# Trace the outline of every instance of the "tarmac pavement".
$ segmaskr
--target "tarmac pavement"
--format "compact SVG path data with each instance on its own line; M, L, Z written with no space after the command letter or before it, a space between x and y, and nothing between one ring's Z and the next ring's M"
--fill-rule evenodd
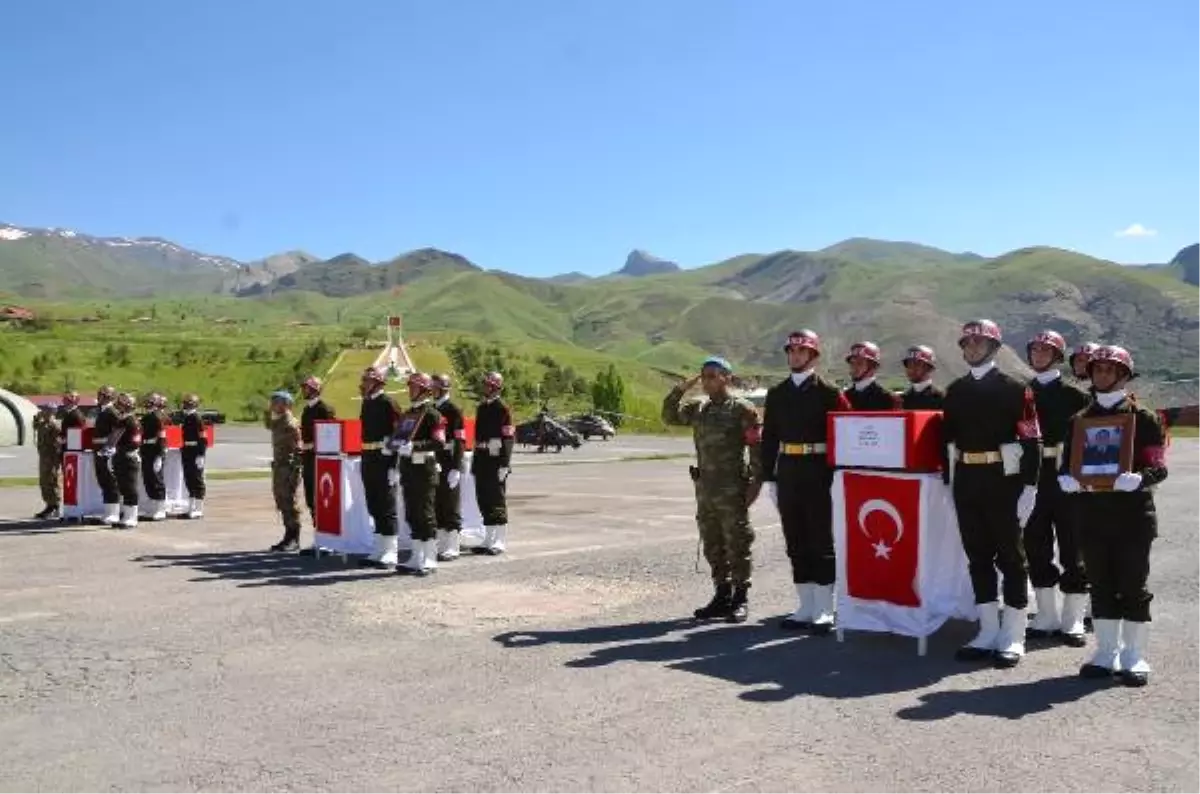
M1178 439L1169 451L1170 479L1157 491L1161 528L1153 559L1154 622L1150 642L1151 684L1139 690L1079 680L1075 671L1092 651L1036 643L1016 670L1004 671L953 662L953 649L973 633L968 624L950 624L931 639L928 657L919 658L914 639L851 633L845 641L780 633L774 623L793 606L778 518L765 498L754 508L756 576L749 624L696 626L684 618L710 595L706 576L696 574L692 491L683 459L516 468L511 479L510 553L499 557L466 556L423 580L349 567L337 559L264 554L281 533L265 482L214 482L204 520L144 524L133 532L20 521L37 499L34 489L0 489L0 582L0 789L15 790L597 790L1198 791L1197 442Z

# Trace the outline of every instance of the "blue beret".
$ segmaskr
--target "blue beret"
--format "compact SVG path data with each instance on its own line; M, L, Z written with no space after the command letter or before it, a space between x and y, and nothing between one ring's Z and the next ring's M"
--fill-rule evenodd
M714 356L706 359L703 364L702 368L711 366L716 367L728 373L732 373L732 367L728 361L721 357Z
M279 390L271 393L271 400L282 400L292 404L293 398L289 391L283 390Z

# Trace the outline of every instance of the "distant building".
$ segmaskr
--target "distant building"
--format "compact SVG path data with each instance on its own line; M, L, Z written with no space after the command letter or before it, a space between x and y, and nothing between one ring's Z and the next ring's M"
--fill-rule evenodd
M0 322L18 322L31 321L36 319L36 313L27 308L13 305L0 306Z
M32 428L32 421L37 409L30 401L18 395L0 389L0 447L11 446L28 446L34 444Z

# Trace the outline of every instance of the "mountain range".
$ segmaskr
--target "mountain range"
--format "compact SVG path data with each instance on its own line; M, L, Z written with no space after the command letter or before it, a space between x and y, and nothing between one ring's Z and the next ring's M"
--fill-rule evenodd
M1032 246L995 257L950 252L914 243L854 238L820 250L747 254L690 270L640 250L632 251L621 269L600 278L573 272L547 279L486 270L460 255L426 247L375 264L350 252L323 260L300 251L248 262L196 252L155 237L105 238L59 229L36 229L0 224L0 289L25 299L60 300L130 297L169 293L221 294L247 300L289 301L304 320L318 322L343 313L373 317L401 311L408 329L539 340L574 345L673 370L692 365L702 355L717 351L748 367L778 368L780 340L793 328L807 326L822 332L833 362L855 339L870 338L882 345L892 370L905 346L919 341L936 347L950 375L963 369L954 347L962 320L977 316L993 317L1017 345L1040 327L1056 328L1072 340L1120 340L1134 349L1141 369L1154 377L1194 376L1198 354L1197 244L1183 249L1170 263L1141 267L1120 265L1062 249ZM1007 349L1007 365L1022 369L1021 352Z

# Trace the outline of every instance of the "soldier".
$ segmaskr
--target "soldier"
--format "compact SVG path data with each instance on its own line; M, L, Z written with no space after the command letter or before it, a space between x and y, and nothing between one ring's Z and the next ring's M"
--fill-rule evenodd
M284 537L269 549L274 552L296 551L299 547L300 527L300 510L298 492L300 486L302 438L301 424L292 412L293 398L289 392L281 390L272 393L270 403L270 425L273 455L272 460L272 488L276 509L280 512L284 528Z
M1068 363L1076 380L1083 382L1089 381L1090 377L1088 373L1088 364L1095 351L1099 348L1099 344L1094 342L1085 342L1076 348L1069 357Z
M136 413L136 402L133 396L123 392L116 399L114 406L116 417L116 428L109 441L110 457L121 500L119 526L132 529L138 525L138 506L139 500L138 481L141 471L141 463L139 453L143 439L142 429Z
M112 456L115 447L110 441L115 432L118 423L113 403L116 394L112 386L104 385L97 391L97 410L92 437L94 465L97 482L102 494L104 509L103 523L113 527L120 523L120 493L114 472Z
M980 629L977 636L955 653L959 661L993 660L997 668L1012 668L1024 656L1029 586L1021 532L1035 507L1042 451L1033 391L1024 383L997 369L994 359L1002 344L1001 329L991 320L975 320L964 325L959 344L970 372L949 385L944 405L943 433L947 455L945 477L952 486L958 521L979 614ZM997 567L1003 577L1004 603L1003 626L998 598Z
M79 407L79 394L75 391L69 391L63 394L60 420L61 428L61 449L65 451L67 439L67 430L86 427L86 418L83 412Z
M944 402L945 392L933 383L933 374L936 368L936 357L932 348L924 345L916 345L908 349L902 362L910 387L901 395L901 407L905 410L941 410Z
M1043 458L1035 508L1024 530L1024 546L1036 603L1036 613L1026 632L1027 638L1046 638L1061 632L1065 644L1082 648L1086 643L1084 620L1087 600L1087 586L1082 557L1078 544L1075 514L1065 501L1057 482L1058 465L1063 449L1062 445L1071 417L1086 407L1091 398L1079 387L1065 382L1058 367L1064 362L1067 347L1064 338L1054 330L1044 330L1035 335L1026 346L1027 360L1036 373L1029 385L1033 392L1043 443ZM1064 593L1061 615L1058 606L1056 586ZM1054 563L1056 538L1061 573Z
M1126 386L1136 375L1132 356L1120 346L1103 346L1095 350L1089 364L1089 375L1096 392L1094 400L1084 411L1072 418L1064 443L1064 453L1058 481L1063 492L1075 495L1081 521L1080 541L1091 586L1091 598L1097 647L1092 659L1081 667L1080 675L1086 678L1109 678L1117 673L1126 686L1145 686L1151 671L1145 656L1153 595L1148 590L1151 545L1157 534L1156 510L1152 488L1165 480L1168 474L1165 458L1163 432L1157 417L1127 394ZM1070 474L1072 440L1082 419L1134 414L1134 452L1131 467L1117 476L1111 490L1083 493L1080 483Z
M441 469L436 498L437 538L437 559L442 562L457 559L460 553L460 533L462 524L460 484L466 439L464 417L461 409L450 399L451 379L448 374L439 374L433 380L435 395L435 407L446 420L446 440L438 455Z
M880 348L874 343L867 340L853 344L846 358L852 382L843 392L854 411L887 411L900 409L899 397L878 384L876 375L881 362Z
M714 357L705 360L699 374L676 386L664 399L661 416L666 424L692 427L698 464L690 469L696 492L698 524L705 557L710 566L715 591L711 601L693 612L695 619L725 618L732 623L743 623L748 617L747 596L751 581L753 531L747 513L761 490L760 426L756 410L749 401L731 396L729 392L732 369L726 360ZM681 404L682 397L700 381L709 399Z
M413 544L410 559L396 572L423 576L435 572L437 568L437 522L436 501L439 476L437 458L446 441L446 421L433 405L433 381L427 374L416 372L408 377L410 409L402 415L395 437L395 447L400 463L400 474L406 520L410 528Z
M34 516L39 519L57 519L61 517L62 490L61 479L63 449L61 424L56 415L57 405L53 403L44 403L34 418L33 425L39 459L39 483L45 508Z
M141 456L141 473L146 493L149 500L146 517L155 521L166 519L166 491L163 472L167 451L167 427L170 423L170 419L165 410L167 400L162 395L154 393L149 395L144 402L145 412L141 418L142 437Z
M503 379L499 372L488 372L484 379L484 400L477 406L475 432L476 438L475 449L470 468L475 479L476 498L485 523L485 536L482 544L472 549L473 553L501 554L505 551L508 519L506 501L506 483L509 475L515 430L510 409L499 397L503 386Z
M363 396L360 412L362 432L362 450L361 473L367 509L374 522L374 551L362 564L376 568L394 568L398 561L396 494L399 476L396 466L395 449L389 444L398 426L401 412L392 398L385 393L386 377L382 369L371 367L364 371L360 384L360 392Z
M181 459L185 484L189 494L189 508L187 518L194 519L203 517L203 507L206 494L205 467L207 440L203 418L198 414L199 398L196 394L188 394L182 401L181 406L183 410L182 433L183 448L181 452Z
M832 530L831 471L826 461L827 413L853 409L844 394L814 371L820 355L820 339L811 329L791 332L784 345L792 375L769 390L765 399L761 451L762 476L779 511L798 602L796 610L781 623L786 630L811 628L815 634L828 634L834 627L835 556Z
M315 480L316 455L315 446L315 422L336 419L336 410L322 399L323 382L315 376L308 376L301 385L301 390L306 402L300 418L301 436L301 458L305 501L315 529L315 515L314 510L316 485ZM304 550L303 554L315 554L315 547Z

